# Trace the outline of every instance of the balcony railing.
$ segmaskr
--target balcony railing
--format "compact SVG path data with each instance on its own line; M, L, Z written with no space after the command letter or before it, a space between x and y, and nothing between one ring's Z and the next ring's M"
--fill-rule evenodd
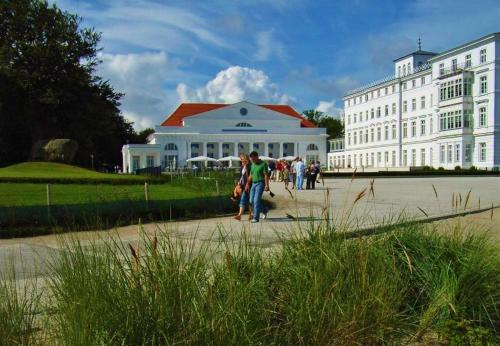
M445 68L439 70L439 79L447 78L448 77L452 75L454 75L467 71L471 68L471 65L466 63L462 63L460 64L452 65L452 66Z

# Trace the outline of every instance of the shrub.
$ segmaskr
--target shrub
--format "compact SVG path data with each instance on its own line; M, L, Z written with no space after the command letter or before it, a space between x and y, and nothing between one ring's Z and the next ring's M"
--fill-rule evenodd
M455 172L456 171L460 171L461 170L461 166L458 165L454 167Z

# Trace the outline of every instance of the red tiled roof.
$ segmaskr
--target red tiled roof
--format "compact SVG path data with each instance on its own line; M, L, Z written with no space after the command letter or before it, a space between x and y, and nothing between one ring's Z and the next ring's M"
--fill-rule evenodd
M183 118L199 114L205 112L229 106L229 104L219 104L197 103L182 103L160 126L166 126L181 127L183 124ZM301 119L301 127L316 127L316 125L304 118L289 105L258 105L260 106L286 115Z

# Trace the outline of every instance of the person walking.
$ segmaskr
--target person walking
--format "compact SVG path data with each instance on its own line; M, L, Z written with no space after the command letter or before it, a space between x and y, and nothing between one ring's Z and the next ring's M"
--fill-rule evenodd
M252 208L252 217L251 222L255 223L259 222L261 211L264 215L263 218L267 218L267 208L262 203L262 196L264 191L269 191L269 174L267 162L262 161L256 151L251 151L250 156L251 163L250 170L250 174L248 178L245 191L249 192L249 201Z
M282 164L281 160L278 160L276 166L276 168L277 172L275 181L277 181L275 182L281 181L282 168Z
M241 220L241 217L245 211L249 203L249 194L246 190L246 186L250 173L250 165L251 167L250 161L248 155L244 154L240 154L241 165L240 170L240 178L238 182L238 186L240 186L242 192L240 197L239 204L239 213L233 218L237 220Z
M292 184L292 189L295 189L296 185L296 164L298 161L298 157L296 157L291 163L290 167L290 171Z
M315 189L315 186L319 171L319 169L317 165L316 165L314 161L312 161L309 167L309 172L308 181L307 183L310 189Z
M305 166L301 158L298 158L297 162L295 166L296 182L296 189L298 190L302 190L304 180Z
M268 166L270 174L270 178L271 180L275 180L276 178L276 170L277 166L275 161L274 160L270 160L268 164Z
M288 166L288 165L285 161L284 163L282 173L283 177L283 181L285 186L285 189L288 190L288 186L290 181L290 172Z

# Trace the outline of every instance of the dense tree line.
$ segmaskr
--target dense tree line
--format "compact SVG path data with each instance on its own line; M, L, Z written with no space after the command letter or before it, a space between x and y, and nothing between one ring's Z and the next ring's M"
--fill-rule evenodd
M79 147L75 161L82 165L89 165L89 157L93 154L96 165L121 163L121 146L128 141L134 142L141 141L144 134L136 134L131 123L122 117L119 109L121 94L115 91L109 83L96 75L95 70L99 61L97 56L100 34L93 29L81 27L81 18L77 15L68 13L42 0L1 0L0 5L0 165L5 165L29 159L32 144L38 140L54 138L68 138L76 140Z
M305 118L320 127L326 128L327 134L329 135L329 139L338 138L343 136L344 132L344 127L342 123L339 119L336 119L329 115L323 112L312 109L310 110L306 110L302 113Z

